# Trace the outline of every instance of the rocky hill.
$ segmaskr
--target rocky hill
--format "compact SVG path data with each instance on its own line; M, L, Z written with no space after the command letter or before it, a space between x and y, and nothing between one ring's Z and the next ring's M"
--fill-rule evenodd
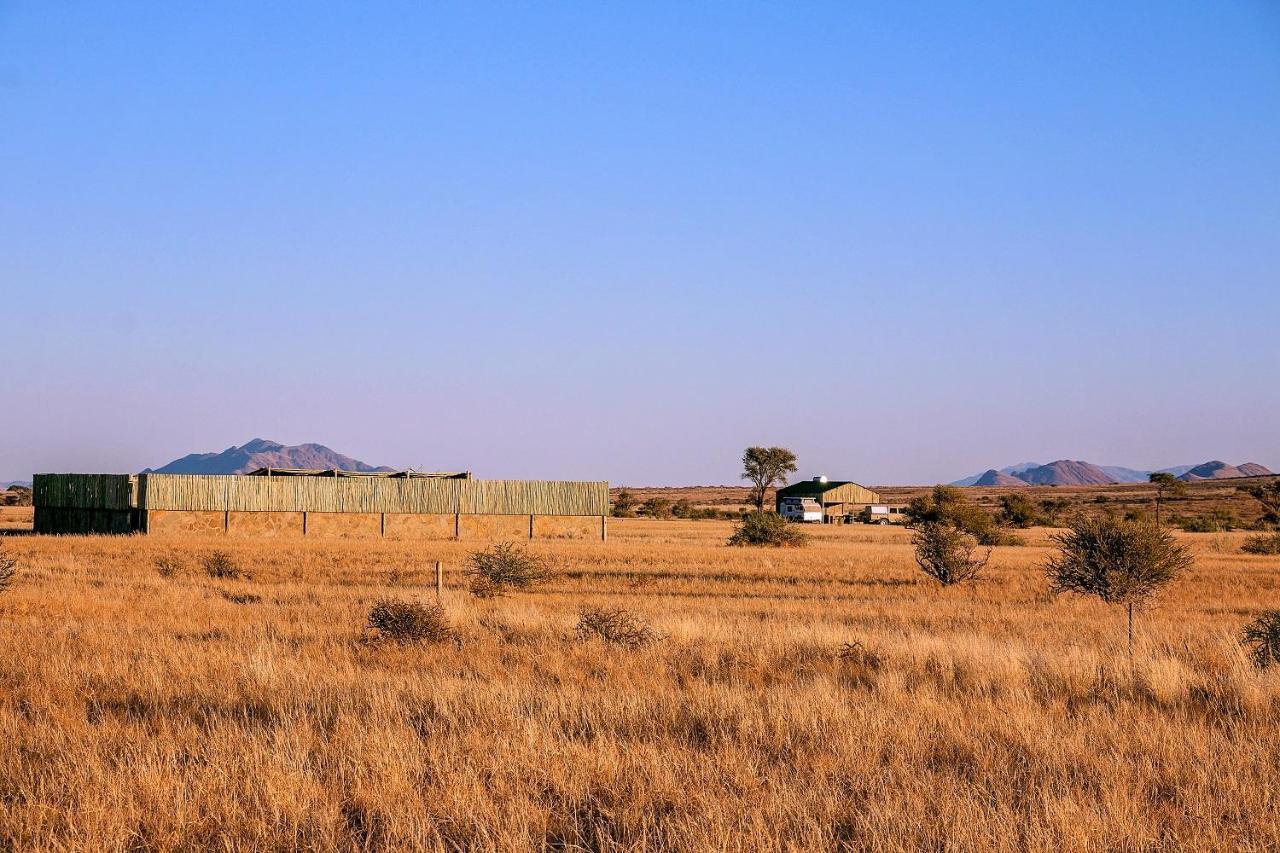
M970 485L987 487L994 486L1023 487L1029 484L1024 480L1020 479L1016 476L993 469L989 469L974 480Z
M328 469L362 472L391 471L396 469L385 467L376 467L337 452L323 445L311 443L294 446L287 446L266 439L254 439L239 447L234 446L217 453L200 453L190 454L156 469L148 469L144 472L186 474L244 474L263 467L281 468Z
M1238 466L1231 465L1219 460L1214 460L1194 467L1182 474L1179 478L1185 481L1192 481L1210 479L1222 479L1269 475L1273 473L1263 466L1256 463L1244 463Z

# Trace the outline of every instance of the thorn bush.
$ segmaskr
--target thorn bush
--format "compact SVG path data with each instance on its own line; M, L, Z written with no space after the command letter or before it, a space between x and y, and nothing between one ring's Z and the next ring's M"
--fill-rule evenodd
M737 546L800 547L808 544L809 538L805 533L775 513L755 512L744 516L743 520L728 541L729 546Z
M1256 619L1245 627L1241 641L1249 648L1252 661L1259 669L1265 669L1275 665L1280 665L1280 611L1272 610L1263 613Z
M8 557L1 548L0 551L0 592L5 592L11 587L16 576L17 572L18 561L14 558Z
M252 578L242 571L230 555L222 551L215 551L203 556L201 563L204 570L210 577L221 579L236 580Z
M545 559L512 542L494 544L490 548L472 553L465 574L469 577L471 593L479 598L494 598L504 595L513 590L527 590L547 580L552 575Z
M638 648L656 642L661 636L647 621L626 609L597 607L582 609L579 613L579 619L574 633L578 641L583 642L597 638L609 643L629 648Z
M373 634L368 639L377 640L383 639L401 643L420 642L440 643L452 640L456 635L441 604L425 605L419 603L393 599L385 599L377 602L369 613L367 629Z

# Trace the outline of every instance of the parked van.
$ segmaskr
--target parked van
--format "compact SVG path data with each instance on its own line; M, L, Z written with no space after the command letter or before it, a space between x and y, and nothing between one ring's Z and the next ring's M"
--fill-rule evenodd
M785 520L806 523L821 523L823 516L822 508L818 502L811 498L788 497L781 500L779 508L780 514Z
M906 523L906 507L880 504L873 504L866 506L856 518L863 523L885 525Z

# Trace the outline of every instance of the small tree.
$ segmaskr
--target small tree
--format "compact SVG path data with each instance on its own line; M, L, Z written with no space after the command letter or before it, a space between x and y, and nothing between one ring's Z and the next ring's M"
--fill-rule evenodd
M671 514L677 518L687 519L696 517L696 509L690 500L682 498L675 501L671 507Z
M946 485L937 485L928 496L916 497L910 501L905 511L909 523L918 527L931 522L948 524L974 537L981 546L1020 544L1019 540L998 526L992 515L977 505L970 503L965 494L960 488Z
M621 518L629 518L634 516L634 510L636 503L634 495L628 490L624 488L619 490L618 494L614 500L612 510L612 516Z
M1134 609L1144 604L1165 586L1191 567L1194 561L1187 550L1176 543L1171 534L1151 524L1124 521L1108 516L1089 518L1081 516L1073 520L1067 532L1053 536L1061 551L1045 565L1052 594L1071 593L1096 596L1106 603L1124 605L1127 609L1129 654L1132 658Z
M744 453L742 459L744 471L741 478L752 482L751 502L755 504L758 512L764 512L764 503L767 490L776 484L785 485L788 474L797 470L795 453L780 447L748 447Z
M1000 496L1000 517L1002 522L1010 526L1021 528L1029 528L1040 522L1040 515L1036 503L1027 495L1023 493L1011 493Z
M916 561L921 570L944 586L948 586L975 579L990 559L991 552L990 548L981 558L973 556L978 543L973 537L953 524L942 521L929 521L918 526L913 537Z
M807 535L775 513L756 512L746 515L727 543L732 546L752 546L797 547L808 544Z
M1280 479L1275 479L1268 484L1243 487L1241 489L1260 503L1262 511L1261 522L1268 525L1280 525Z
M1251 659L1258 668L1266 669L1274 665L1280 665L1280 611L1272 610L1265 612L1246 626L1243 632L1242 641L1249 649Z
M673 513L672 502L667 499L655 497L647 500L641 505L640 510L641 514L657 519L668 519L672 517Z
M1171 497L1184 495L1186 488L1186 483L1168 472L1156 472L1149 475L1149 482L1156 487L1155 514L1156 527L1160 526L1161 507L1167 493Z
M1056 525L1060 514L1070 507L1070 501L1063 498L1042 499L1040 505L1045 517L1049 524Z

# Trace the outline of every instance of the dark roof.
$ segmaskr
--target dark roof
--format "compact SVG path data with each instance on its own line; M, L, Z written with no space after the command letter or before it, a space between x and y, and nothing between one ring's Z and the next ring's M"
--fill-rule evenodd
M471 479L471 472L456 472L376 471L362 472L330 469L261 468L248 473L248 476L286 476L364 478L413 479Z
M837 488L848 485L861 486L851 481L836 481L818 482L811 480L805 480L776 490L779 497L811 497L818 496Z

